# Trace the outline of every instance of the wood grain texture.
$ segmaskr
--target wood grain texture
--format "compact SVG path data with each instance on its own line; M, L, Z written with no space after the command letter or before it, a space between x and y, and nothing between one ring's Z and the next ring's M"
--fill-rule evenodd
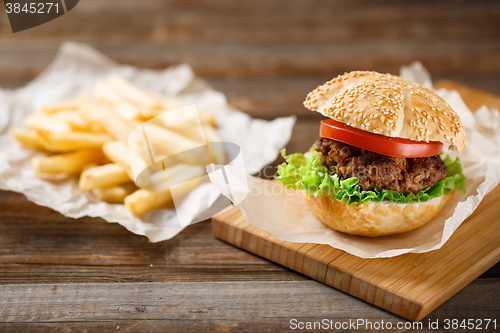
M321 75L333 77L346 71L363 69L397 73L400 66L419 59L435 75L449 74L500 76L500 4L496 1L459 1L438 3L426 1L386 1L376 4L371 1L293 1L284 3L279 1L240 1L236 4L228 1L175 1L145 0L138 2L130 0L87 0L81 2L68 14L34 29L12 34L5 13L0 11L0 82L19 82L33 79L53 58L59 45L66 40L89 43L119 62L142 67L163 68L172 64L189 63L198 75L216 77L247 77Z
M184 332L188 330L194 332L290 332L290 320L294 318L300 321L321 321L325 319L335 322L347 322L354 317L373 322L383 320L394 325L405 324L401 319L388 314L384 311L367 307L365 303L312 280L300 282L287 281L279 282L232 282L188 283L170 282L152 283L66 284L0 285L1 298L0 303L0 325L2 332L18 332L29 326L30 332L60 331L63 326L65 332L102 332L106 331L127 332ZM500 290L489 280L482 281L466 288L464 292L452 298L447 304L455 316L473 316L478 314L477 309L485 305L485 301L473 296L486 289L490 290L488 304L492 310L481 314L492 317L499 306L493 301L500 296ZM438 309L429 320L450 316L451 312L442 312ZM361 326L351 332L370 332L366 327ZM467 300L467 305L462 304Z
M211 227L208 221L191 226L171 240L152 244L144 237L132 234L120 225L107 223L101 219L93 218L70 219L45 207L41 207L27 201L23 195L0 190L0 285L4 284L91 283L136 282L177 282L188 281L192 282L225 281L304 281L306 278L259 258L216 241L211 233Z

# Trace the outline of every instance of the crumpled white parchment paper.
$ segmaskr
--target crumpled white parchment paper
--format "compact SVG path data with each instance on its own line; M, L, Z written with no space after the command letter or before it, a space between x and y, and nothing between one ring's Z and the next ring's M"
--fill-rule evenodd
M226 179L239 179L226 186L222 171L209 174L211 181L227 196L229 187L233 197L244 197L248 187L248 194L237 206L249 223L267 232L278 239L292 242L326 244L363 258L376 258L391 257L407 253L422 253L438 249L443 245L466 218L472 214L486 194L498 185L500 178L500 113L496 110L489 110L485 105L473 113L467 107L457 92L441 89L436 92L448 102L461 118L466 132L466 147L460 157L466 179L466 194L457 193L435 218L423 226L412 231L397 235L374 238L348 235L332 230L315 217L306 205L299 191L285 190L281 182L260 179L243 175L229 165L225 167ZM432 89L432 83L429 73L418 61L401 69L401 76Z
M151 242L155 242L170 239L184 228L180 226L174 209L157 209L146 213L139 217L132 214L123 205L106 203L99 200L90 193L79 190L76 178L57 182L41 180L35 177L30 163L31 157L44 155L31 149L22 148L9 132L9 126L22 126L22 118L47 103L68 98L76 97L85 92L89 92L95 82L112 73L120 74L138 86L156 92L178 97L190 103L212 110L216 116L220 136L225 140L240 145L246 169L249 174L258 172L261 168L275 160L279 152L289 141L295 120L295 117L284 117L269 121L254 119L242 112L230 108L223 94L213 90L206 82L196 76L188 65L173 66L163 70L148 70L118 64L89 46L75 43L65 43L60 49L54 61L46 68L44 72L26 86L14 90L0 89L0 189L23 193L29 200L39 205L48 207L74 219L85 216L100 217L109 222L117 222L136 234L147 236ZM183 204L188 205L190 209L201 212L210 206L219 195L201 186Z

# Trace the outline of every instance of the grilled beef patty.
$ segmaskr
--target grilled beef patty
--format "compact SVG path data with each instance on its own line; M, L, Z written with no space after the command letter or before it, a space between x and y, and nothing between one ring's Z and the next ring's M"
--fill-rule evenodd
M352 177L358 177L361 190L385 189L407 194L411 192L415 194L426 188L431 187L439 181L445 178L447 173L447 168L439 155L428 157L410 158L392 157L365 150L340 142L326 138L320 138L317 143L316 149L320 154L321 163L328 169L331 175L337 174L342 180Z

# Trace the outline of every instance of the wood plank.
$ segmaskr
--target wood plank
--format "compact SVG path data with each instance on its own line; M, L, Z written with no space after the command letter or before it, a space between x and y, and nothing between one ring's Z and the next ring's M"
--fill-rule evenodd
M170 281L174 282L274 281L304 281L308 278L283 267L233 247L215 239L211 233L210 223L203 222L189 227L172 240L153 244L148 242L146 238L135 235L116 224L111 224L96 218L69 219L47 208L38 206L26 200L23 195L11 192L0 191L0 240L2 244L0 251L0 284L100 283L127 282L157 282ZM488 278L499 278L500 264L484 274ZM286 263L287 252L277 254L277 259ZM241 241L242 233L236 236Z
M394 326L405 323L402 319L379 309L367 307L365 303L315 281L291 282L264 282L181 283L177 282L146 283L70 284L61 283L53 284L0 285L0 307L2 332L16 332L25 330L29 327L30 332L44 331L64 327L70 331L88 329L95 331L131 331L140 332L159 331L189 331L242 332L266 330L271 331L284 331L290 329L290 320L294 318L302 322L312 321L331 320L335 323L359 319L389 322ZM448 318L482 318L499 310L497 299L500 295L500 289L492 280L483 280L466 288L447 302L447 310L437 310L428 320ZM487 292L490 297L483 299L474 296ZM363 325L355 331L366 332L371 330ZM429 325L426 320L422 325Z
M271 44L225 43L216 44L204 42L195 42L173 44L169 43L156 44L143 42L130 43L117 41L112 43L99 42L95 41L90 44L106 55L119 62L147 68L164 68L174 64L187 63L192 66L196 74L206 77L210 76L227 77L292 75L327 75L333 77L346 71L359 70L371 70L397 73L401 65L407 65L418 58L430 72L438 74L454 73L471 74L500 74L500 43L494 40L485 43L481 40L464 44L458 41L441 41L437 42L384 40L378 41L362 42L358 41L333 43L275 43ZM7 81L26 81L32 78L48 65L53 58L60 42L47 42L42 44L17 41L4 42L0 40L0 75Z
M0 77L2 82L20 82L32 79L52 60L59 45L67 40L89 43L117 61L142 67L159 68L184 62L191 64L198 75L219 77L319 75L335 76L340 73L356 69L366 69L396 73L401 66L419 58L433 74L500 75L499 46L499 32L500 4L496 1L447 3L436 4L394 1L377 4L367 1L322 3L317 5L301 2L291 2L284 5L277 1L238 2L238 6L224 1L209 3L195 1L166 3L156 0L135 2L118 0L86 0L68 14L41 26L14 34L10 30L6 14L0 12ZM131 11L137 14L132 25L129 20Z
M98 36L105 39L125 40L130 42L147 40L158 43L169 42L202 41L220 42L229 41L271 43L278 41L297 42L310 41L319 42L376 39L386 36L396 40L475 40L478 36L497 38L500 31L497 22L499 4L494 1L465 1L457 3L433 3L431 8L427 2L397 1L387 1L376 4L368 0L360 1L335 1L312 4L300 1L291 1L284 4L279 1L240 1L236 4L229 1L174 1L144 0L139 3L128 0L87 0L78 4L75 10L57 20L28 31L24 31L13 36L10 32L6 15L2 14L0 36L4 39L29 39L36 37L46 40L62 39L66 36L78 36L85 39L94 39ZM130 12L136 13L134 24L130 24ZM122 29L113 29L118 26Z
M150 243L147 238L135 235L119 225L109 223L97 218L70 219L45 207L41 207L27 201L23 195L11 192L0 191L0 241L3 245L0 249L0 284L53 283L86 283L188 281L305 281L306 277L292 273L287 269L223 243L213 237L209 220L191 226L171 240L158 243Z
M78 34L88 38L102 34L103 38L116 37L129 40L153 39L157 42L195 40L233 40L266 42L280 40L299 42L306 40L320 41L366 39L389 35L395 39L452 39L471 40L479 36L497 37L500 28L496 24L498 4L490 0L488 4L469 1L455 4L437 3L429 10L429 3L401 2L387 2L375 4L370 1L363 1L322 3L315 6L299 1L283 3L276 1L239 1L237 5L227 1L172 1L167 4L162 1L143 0L140 4L133 1L115 0L102 1L88 0L80 5L71 14L52 24L40 26L37 30L17 34L22 38L43 34L45 38L57 38L66 32L58 29L65 25L69 31L79 29ZM129 23L130 11L138 14L132 27ZM82 26L82 22L87 22L91 19L94 24ZM9 31L5 28L4 37L11 38ZM122 29L109 29L118 24ZM289 29L276 29L287 25Z

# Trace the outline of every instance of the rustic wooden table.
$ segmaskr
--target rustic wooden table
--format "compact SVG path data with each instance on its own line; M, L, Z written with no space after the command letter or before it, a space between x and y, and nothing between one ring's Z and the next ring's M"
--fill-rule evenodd
M148 68L163 68L172 64L187 63L218 90L224 92L232 105L256 117L269 119L294 113L298 118L288 150L305 151L316 138L319 117L304 109L301 103L305 95L319 84L345 71L365 69L397 73L400 66L418 59L429 69L435 79L447 78L500 95L500 3L493 1L465 1L435 4L393 1L378 3L368 1L300 2L254 1L185 1L83 0L70 12L52 22L12 35L5 12L0 12L0 87L15 88L32 79L50 62L62 40L71 40L88 43L120 62ZM191 226L170 241L152 244L144 237L134 235L118 225L91 218L73 220L27 201L22 195L11 192L0 193L0 332L93 331L128 331L132 332L165 331L290 331L290 320L310 321L326 319L346 321L362 318L377 322L404 322L400 318L325 285L215 239L208 220ZM429 320L497 318L497 329L500 324L500 267L498 263L423 320L425 328Z

